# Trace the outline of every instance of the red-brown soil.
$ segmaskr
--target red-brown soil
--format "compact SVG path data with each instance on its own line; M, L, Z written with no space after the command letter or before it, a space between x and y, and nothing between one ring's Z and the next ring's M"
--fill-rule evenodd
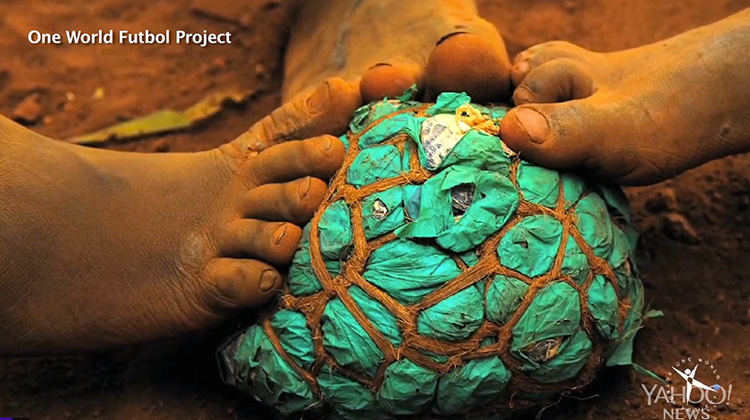
M232 107L195 130L108 146L115 149L149 152L205 150L230 140L278 105L282 54L288 25L288 6L279 0L209 1L176 2L165 0L32 1L6 0L0 2L0 111L6 117L23 111L38 121L30 128L51 137L66 138L166 107L184 109L212 91L229 88L253 89L257 93L244 105ZM750 419L750 176L750 156L743 155L717 161L657 186L629 190L644 239L642 274L650 307L663 310L667 316L649 321L637 340L635 361L665 375L672 363L688 356L714 359L724 385L733 384L732 405L712 414L722 420ZM221 384L212 359L217 340L237 325L233 323L207 335L95 355L56 358L0 360L0 415L29 416L34 419L241 419L267 418L247 397ZM512 54L536 43L559 38L596 50L610 51L638 46L717 20L750 5L750 1L732 0L485 0L479 2L482 13L502 30ZM649 407L640 385L645 379L626 369L604 371L599 382L579 396L566 398L540 415L545 420L663 419L662 405ZM29 45L25 35L32 29L53 32L75 29L90 31L108 29L232 31L235 44L224 46ZM689 89L707 89L711 86L685 86ZM25 109L15 109L26 99Z

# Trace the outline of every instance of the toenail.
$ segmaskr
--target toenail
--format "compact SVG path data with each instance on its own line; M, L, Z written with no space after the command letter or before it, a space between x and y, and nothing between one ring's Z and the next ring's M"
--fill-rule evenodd
M441 44L445 42L447 40L457 35L465 34L468 32L464 31L455 31L444 36L437 41L436 46Z
M518 87L514 93L514 96L516 104L527 103L534 102L534 96L532 92L524 86L520 86L522 87Z
M534 109L530 108L516 108L515 117L519 125L526 133L530 141L537 144L544 143L547 139L549 131L549 125L547 120L541 113Z
M275 271L270 269L267 269L262 272L260 281L259 286L260 291L265 293L273 289L276 283L277 275Z
M326 107L330 97L330 85L328 82L324 82L321 86L320 85L309 99L308 102L309 107L312 112L317 113L322 112Z
M297 187L298 197L302 199L306 198L310 190L311 184L311 177L306 177L299 182Z
M528 72L530 68L528 61L522 61L514 65L512 71L515 73L520 74L524 74Z
M381 66L389 67L393 67L392 64L382 62L384 63L379 63L375 64L368 68L368 70L378 67L383 67Z
M288 225L284 224L278 228L277 229L274 233L273 239L274 243L274 245L279 246L282 241L287 231Z
M331 136L322 136L316 143L316 147L317 145L318 149L324 152L330 151L333 145L333 137Z

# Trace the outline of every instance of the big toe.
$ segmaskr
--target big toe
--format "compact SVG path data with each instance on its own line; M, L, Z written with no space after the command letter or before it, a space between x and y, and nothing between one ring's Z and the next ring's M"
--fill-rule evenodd
M360 91L363 102L367 103L386 98L394 98L400 96L408 89L418 83L419 75L415 74L414 70L401 65L394 65L387 63L382 63L374 66L367 71L363 76L360 82Z
M356 84L347 82L339 78L329 78L315 89L302 92L253 125L250 129L233 141L232 145L243 152L257 152L283 141L301 139L329 134L334 135L340 135L345 133L356 109L361 105L360 91Z
M485 37L468 33L456 33L444 37L434 49L429 57L425 73L426 95L429 99L433 99L442 92L467 92L475 102L484 102L503 101L507 96L510 89L510 65L505 48L499 38L493 41Z
M594 97L562 103L522 105L511 110L501 122L501 139L522 158L541 165L557 169L584 169L585 175L621 185L643 185L661 181L685 169L689 162L685 159L690 156L684 149L670 141L664 141L652 132L647 123L638 123L644 116L626 103L606 97Z
M546 166L558 169L564 169L578 167L585 163L587 159L596 154L600 147L604 128L600 126L601 122L596 120L593 114L586 111L586 106L578 101L573 103L525 105L512 109L501 122L501 139L524 159Z

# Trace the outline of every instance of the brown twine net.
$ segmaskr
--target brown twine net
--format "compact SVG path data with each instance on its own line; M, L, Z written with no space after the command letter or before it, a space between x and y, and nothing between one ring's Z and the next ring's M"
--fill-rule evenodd
M607 261L595 255L576 227L573 206L567 207L561 182L558 203L553 209L521 199L517 212L502 229L479 246L479 263L469 268L455 253L443 250L454 259L463 273L414 305L404 305L362 277L370 253L397 237L392 233L367 241L363 224L362 200L372 194L407 184L422 184L435 174L421 167L414 142L404 133L381 143L395 145L402 152L411 147L411 170L398 176L358 188L346 183L347 173L359 152L359 137L382 121L402 113L411 113L424 117L428 104L390 114L373 122L358 134L350 133L350 149L341 169L334 178L327 196L311 223L310 249L313 269L324 290L306 297L295 297L286 289L282 296L279 309L293 309L305 314L313 334L317 359L310 371L301 368L285 351L267 316L261 323L277 351L309 385L318 398L324 399L315 377L325 365L377 392L384 380L385 371L392 363L405 357L422 366L443 374L473 359L498 356L513 374L503 396L488 406L489 411L526 408L540 403L525 396L578 390L592 381L608 350L606 341L600 338L589 309L587 291L596 275L604 275L615 288L620 304L620 335L632 304L628 296L622 296L615 274ZM532 380L522 369L522 362L509 352L513 329L541 289L553 281L563 281L575 289L581 297L582 325L593 344L592 354L576 377L565 381L549 384ZM423 336L417 332L417 316L424 310L485 278L491 283L494 275L503 275L520 279L529 285L529 290L519 308L506 324L498 325L487 320L468 340L456 343ZM565 229L552 269L546 274L533 278L501 265L497 251L498 245L505 234L525 217L532 215L548 215L560 221ZM324 347L321 320L326 304L337 296L361 325L385 356L374 379L339 365ZM351 209L353 233L353 248L348 261L343 261L340 274L333 277L326 268L321 251L318 225L326 208L336 200L344 200ZM350 285L358 286L383 305L397 317L403 336L401 347L396 347L373 325L348 292ZM572 235L589 261L591 271L583 287L561 272L568 238ZM497 135L500 129L493 120L487 120L470 111L462 115L471 126ZM519 159L515 158L511 166L511 179L518 190L517 174ZM448 362L441 363L425 355L422 351L448 356ZM482 341L490 337L497 339L497 343L481 346Z

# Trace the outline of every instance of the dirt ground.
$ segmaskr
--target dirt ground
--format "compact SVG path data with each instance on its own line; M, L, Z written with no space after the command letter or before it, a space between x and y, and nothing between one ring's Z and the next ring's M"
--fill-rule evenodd
M212 148L237 136L278 104L282 53L288 26L288 5L277 0L175 2L167 0L30 1L2 0L0 8L0 113L11 117L24 99L32 103L32 129L54 138L66 138L166 107L184 109L212 91L234 87L256 92L247 104L232 107L195 130L105 147L144 152L187 152ZM629 190L644 239L642 274L650 307L662 310L667 316L650 320L636 342L636 362L663 375L682 357L714 360L723 385L733 384L731 403L712 415L726 420L750 419L750 158L744 155L717 161L657 186ZM0 415L29 416L33 419L222 419L265 418L250 399L221 384L212 361L214 347L232 324L203 336L88 356L0 360ZM652 42L722 18L750 5L749 0L480 0L482 14L502 30L512 54L536 43L556 39L568 40L598 51L613 51ZM579 396L566 398L540 415L543 420L663 419L662 405L649 406L640 385L645 379L626 369L604 371L600 380ZM233 32L234 44L225 46L135 46L29 45L25 35L32 29L52 32L76 29L90 31L109 28L138 30L177 29Z

